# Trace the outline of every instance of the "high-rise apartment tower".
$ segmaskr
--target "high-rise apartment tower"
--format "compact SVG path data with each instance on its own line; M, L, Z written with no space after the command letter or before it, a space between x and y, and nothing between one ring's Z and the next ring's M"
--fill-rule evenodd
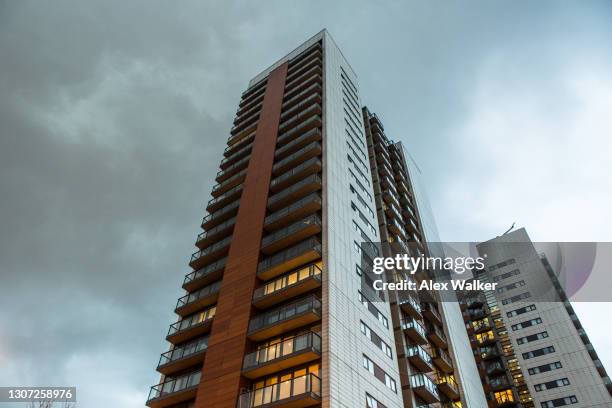
M182 283L186 293L176 304L177 321L171 325L167 337L171 349L162 355L157 369L162 375L160 383L152 388L146 405L152 408L349 407L485 407L484 397L475 364L456 358L470 348L466 333L452 331L463 325L457 303L448 308L434 302L403 305L396 300L381 301L374 292L363 289L359 268L364 242L419 242L423 251L427 251L427 235L418 193L411 180L410 169L400 145L390 144L383 149L376 141L384 136L382 125L366 110L362 111L356 75L325 29L251 80L241 99L204 219L190 263L192 270Z

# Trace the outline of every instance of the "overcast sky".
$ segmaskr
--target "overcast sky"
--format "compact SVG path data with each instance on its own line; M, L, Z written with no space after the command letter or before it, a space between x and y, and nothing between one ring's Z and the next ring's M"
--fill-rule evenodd
M526 227L534 240L611 240L612 168L612 2L445 2L319 1L215 2L193 1L57 1L0 1L0 385L77 385L81 407L94 408L143 406L150 386L159 380L153 368L167 345L164 340L188 261L240 95L250 78L326 26L359 76L363 101L382 118L389 137L403 141L422 169L444 241L482 241L502 233L513 222ZM612 342L607 323L612 307L603 304L576 307L604 363L612 371Z

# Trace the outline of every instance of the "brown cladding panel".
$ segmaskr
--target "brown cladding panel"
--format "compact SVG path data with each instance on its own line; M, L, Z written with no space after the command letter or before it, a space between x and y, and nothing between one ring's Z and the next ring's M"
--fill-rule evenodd
M240 387L244 385L241 374L242 364L247 342L247 332L252 309L251 301L256 282L256 274L270 181L288 64L285 63L272 71L269 76L246 178L223 279L203 370L202 379L199 386L195 404L195 408L236 408Z

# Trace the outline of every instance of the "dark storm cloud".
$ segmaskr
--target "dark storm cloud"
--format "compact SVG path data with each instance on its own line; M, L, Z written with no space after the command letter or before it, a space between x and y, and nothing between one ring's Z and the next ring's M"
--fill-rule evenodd
M240 92L250 78L323 27L328 28L359 75L364 102L381 115L391 137L405 142L427 175L436 213L451 213L456 206L444 195L459 165L468 166L483 153L471 147L472 158L456 157L470 140L463 130L465 116L478 116L473 93L484 79L516 88L538 86L549 95L568 96L557 86L564 62L609 52L610 3L470 4L383 2L288 2L227 4L223 2L102 2L56 1L51 4L24 1L0 3L0 344L0 384L77 384L83 407L121 407L143 406L147 388L157 380L153 367L165 345L163 341L193 243ZM479 234L487 228L476 224L463 227ZM491 69L500 69L500 77L490 78ZM472 192L484 188L474 181ZM570 109L567 104L554 109Z

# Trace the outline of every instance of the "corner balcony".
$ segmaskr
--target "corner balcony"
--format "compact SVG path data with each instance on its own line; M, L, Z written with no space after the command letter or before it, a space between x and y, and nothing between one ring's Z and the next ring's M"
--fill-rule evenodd
M501 375L506 373L506 370L504 366L501 362L497 361L492 363L491 363L486 366L486 372L488 376L492 376Z
M228 191L234 187L244 182L246 177L246 173L247 169L245 169L234 175L233 176L218 184L213 187L211 194L214 197L218 197L224 193Z
M322 131L318 128L313 128L292 139L287 143L278 148L275 152L275 160L279 161L283 159L293 153L299 150L310 143L322 140Z
M422 345L427 343L426 331L422 324L411 318L406 319L402 319L401 323L401 327L403 331L410 339L414 344Z
M415 299L413 294L408 292L403 291L398 293L399 301L399 305L402 310L408 315L418 319L422 319L422 310L421 306L417 300Z
M320 175L310 175L297 183L269 197L267 205L269 210L276 211L300 199L309 194L319 190L322 188L322 181Z
M217 281L194 292L188 294L178 299L177 304L174 312L183 317L188 315L207 306L214 305L217 301L221 285L221 281Z
M436 375L435 379L435 383L437 384L439 390L446 395L449 399L454 400L460 398L459 388L457 383L452 375Z
M214 244L192 254L191 259L189 265L194 269L199 269L205 266L207 263L215 261L227 255L232 240L232 236L230 236Z
M436 346L444 349L448 347L448 343L445 335L441 328L436 325L430 325L427 327L428 331L428 337L431 342Z
M410 386L414 393L426 402L429 403L435 403L440 401L440 397L436 386L432 380L427 376L423 374L416 374L410 376Z
M437 348L432 346L431 350L431 354L433 363L437 368L443 372L447 373L451 373L453 370L453 366L452 361L450 357L447 352L442 349Z
M215 180L219 183L221 183L235 175L240 171L247 168L250 160L250 155L241 159L235 163L228 166L224 169L220 170L217 174Z
M313 262L321 258L322 254L322 249L320 241L316 237L312 237L304 241L272 256L266 258L259 263L258 267L257 276L263 280L269 280L281 274L297 268L305 264Z
M194 314L176 322L170 326L166 340L173 344L178 344L206 333L210 332L210 331L214 317L215 309L216 308L212 307L202 312Z
M285 172L272 180L270 184L270 190L273 192L278 192L304 178L309 175L319 173L323 167L319 157L313 157Z
M174 378L166 379L166 381L152 387L150 391L146 405L151 408L162 408L188 401L195 398L197 389L201 376L201 370Z
M182 286L186 291L192 292L222 278L227 259L223 258L200 269L193 271L186 275Z
M250 353L245 356L243 366L242 372L244 376L250 379L254 379L313 361L321 358L321 338L317 333L309 332L310 333L301 334Z
M255 132L252 133L238 143L230 144L225 148L223 154L226 158L221 161L221 165L222 169L224 165L227 165L232 161L242 157L241 154L245 153L241 151L249 146L252 148L252 143L255 137ZM232 157L236 155L238 157Z
M207 205L206 209L209 213L213 213L221 209L234 201L238 200L241 196L243 189L243 185L238 185L219 196L210 200Z
M322 153L322 145L318 142L312 142L294 153L288 156L277 162L273 165L272 172L273 176L278 176L285 172L310 159L314 157L320 156Z
M201 364L204 360L205 354L208 347L208 336L205 336L172 349L166 352L161 355L157 369L157 371L165 375L169 375L186 369L197 364Z
M433 323L439 326L442 326L442 320L438 310L430 303L422 303L421 306L423 312L423 316L428 320Z
M210 229L199 234L196 240L196 246L199 248L205 248L209 246L215 242L227 237L232 234L236 220L236 216Z
M317 214L313 214L282 229L280 229L264 237L261 243L261 251L266 255L270 255L290 246L294 245L303 240L321 232L321 220Z
M321 379L312 373L307 375L291 379L272 385L261 388L241 394L238 401L237 408L269 408L273 407L292 408L298 408L314 406L321 404Z
M321 278L322 272L318 265L313 264L292 272L268 282L254 291L253 300L253 305L258 308L265 309L279 303L306 293L315 289L321 287Z
M319 299L314 294L274 309L267 311L252 318L249 324L248 337L254 341L262 341L268 338L275 336L320 320L321 318L321 304Z
M418 369L423 372L430 372L433 370L432 361L430 354L423 348L421 346L415 345L406 349L406 356L409 362Z
M277 211L271 214L265 218L264 227L267 231L272 231L289 225L292 223L318 211L322 208L322 199L318 193L312 193L307 196L297 201L292 204Z
M214 212L209 214L203 218L202 222L201 227L206 230L210 229L219 224L233 217L237 214L240 203L240 200L237 200Z

